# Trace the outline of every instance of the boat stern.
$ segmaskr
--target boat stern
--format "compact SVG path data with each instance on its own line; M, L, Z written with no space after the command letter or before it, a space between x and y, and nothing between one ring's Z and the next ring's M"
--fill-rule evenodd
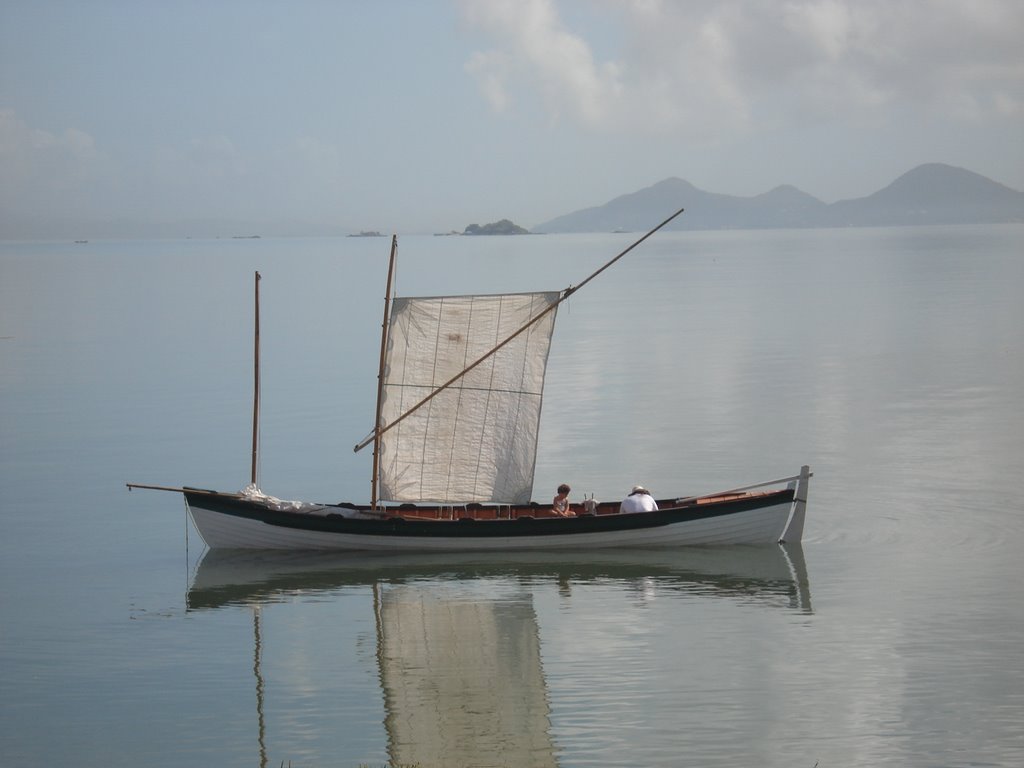
M812 474L808 465L803 465L799 475L789 486L794 489L794 495L789 517L781 535L779 539L779 543L801 543L806 515L806 508L809 486L809 480Z

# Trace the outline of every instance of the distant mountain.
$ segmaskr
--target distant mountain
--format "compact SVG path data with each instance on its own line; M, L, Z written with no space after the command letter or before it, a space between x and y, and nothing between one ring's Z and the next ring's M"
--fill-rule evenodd
M669 178L650 187L614 199L603 205L560 216L533 228L538 233L577 232L644 231L652 227L652 212L669 214L683 206L687 212L670 224L667 229L684 230L765 228L810 228L814 227L1013 222L1024 221L1024 194L967 170L941 164L926 164L909 171L885 188L867 197L828 204L790 185L780 186L766 193L752 197L741 197L706 192L679 178Z
M978 223L992 223L1024 221L1024 194L968 170L937 163L918 166L897 179L892 184L867 197L836 202L829 207L829 220L832 225L841 226Z

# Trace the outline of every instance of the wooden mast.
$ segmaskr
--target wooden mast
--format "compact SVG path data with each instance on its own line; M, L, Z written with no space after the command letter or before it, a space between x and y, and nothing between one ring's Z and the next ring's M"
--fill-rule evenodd
M254 305L255 309L254 314L254 387L252 433L251 480L251 484L257 487L258 439L260 400L260 327L259 286L261 278L260 273L256 270L254 280L255 292Z
M390 301L397 246L397 235L393 234L390 256L382 325L375 422L373 437L373 453L371 491L371 509L377 510L378 491L380 427L384 378L384 372L385 358L390 309Z
M561 296L552 304L532 318L526 324L447 381L435 388L432 392L384 427L380 426L380 392L382 385L382 374L379 379L377 419L372 433L354 447L354 452L358 452L372 441L375 445L375 455L380 435L389 430L428 402L526 331L555 309L571 295L592 280L673 220L685 211L681 208L635 241L576 286L571 286L563 291ZM383 341L382 343L381 372L383 371Z

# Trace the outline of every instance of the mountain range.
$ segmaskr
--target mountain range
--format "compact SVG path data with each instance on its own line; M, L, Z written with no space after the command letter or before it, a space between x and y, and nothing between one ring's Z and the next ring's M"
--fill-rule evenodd
M898 178L888 186L868 196L828 204L790 185L783 185L755 197L742 197L706 192L679 178L668 178L650 187L618 197L603 205L559 216L533 228L534 233L642 231L652 227L652 211L671 213L684 206L687 212L668 225L666 229L681 230L787 228L1024 222L1024 194L968 170L938 163L919 165Z

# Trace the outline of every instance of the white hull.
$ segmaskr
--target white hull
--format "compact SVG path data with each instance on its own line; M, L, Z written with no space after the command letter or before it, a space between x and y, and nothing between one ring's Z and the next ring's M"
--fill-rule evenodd
M705 545L753 545L779 542L790 515L791 503L774 508L733 514L724 519L716 518L627 531L512 537L431 537L329 533L290 529L192 507L190 511L197 530L210 548L326 550L409 552L544 550L626 548L668 548Z

